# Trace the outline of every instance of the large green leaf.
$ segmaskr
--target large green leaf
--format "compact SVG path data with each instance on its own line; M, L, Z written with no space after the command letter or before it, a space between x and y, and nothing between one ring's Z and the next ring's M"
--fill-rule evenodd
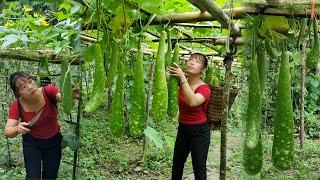
M112 29L113 32L118 32L118 31L130 26L131 26L134 20L132 12L125 8L124 10L121 5L119 6L118 6L115 12L115 16L112 18L111 19L108 25L110 29Z
M54 13L56 17L58 20L59 21L66 19L70 16L69 15L61 11L56 12Z
M144 130L144 133L148 139L155 143L156 147L160 149L163 149L163 141L161 135L153 128L149 126Z
M95 45L97 44L94 44L90 46L83 49L82 54L83 52L83 58L85 62L90 62L94 59L95 55Z
M63 9L68 12L70 11L72 7L71 6L69 3L65 2L64 2L60 4L58 9L59 11Z
M215 0L215 3L221 8L229 8L231 7L230 0ZM243 0L233 0L233 4L231 5L235 8L236 7L240 7L241 5L242 2L243 4Z
M264 19L260 28L260 30L264 33L265 33L269 30L273 30L277 32L282 33L288 31L290 28L289 23L287 18L283 16L271 16L267 15L269 16L264 16Z
M70 11L71 14L73 14L77 12L81 7L81 4L77 4L73 5Z
M15 34L11 34L7 35L0 39L4 41L3 42L2 47L5 48L11 45L12 44L16 43L19 39L19 36Z
M315 79L311 79L310 82L310 84L314 87L318 87L320 82L319 81Z
M219 6L221 7L225 5L226 1L227 0L215 0L214 2Z
M139 5L139 7L148 12L152 14L155 14L162 15L161 9L163 9L163 0L131 0L129 1L135 3Z

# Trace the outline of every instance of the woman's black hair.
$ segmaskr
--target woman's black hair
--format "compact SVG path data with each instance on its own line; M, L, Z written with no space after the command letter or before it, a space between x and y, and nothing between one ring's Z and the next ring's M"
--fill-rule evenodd
M16 98L18 98L19 97L17 83L16 85L17 80L22 78L27 79L31 78L32 77L28 74L22 71L17 71L19 72L16 72L10 75L10 86Z
M200 59L202 62L203 60L204 66L204 68L206 68L208 63L208 59L207 58L204 54L200 53L194 53L190 55L192 56L190 57L194 57Z

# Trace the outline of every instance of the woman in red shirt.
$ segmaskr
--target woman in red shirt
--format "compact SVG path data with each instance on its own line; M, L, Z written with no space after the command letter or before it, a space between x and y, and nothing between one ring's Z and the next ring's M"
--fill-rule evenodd
M5 135L12 138L17 136L18 134L22 134L22 137L24 160L26 171L26 179L56 179L61 159L61 146L62 136L60 132L60 125L58 124L56 102L61 102L61 95L57 87L53 85L38 88L35 82L28 73L21 72L15 72L10 77L10 85L16 98L11 105L9 110L8 119L5 128ZM77 96L78 90L74 90L73 96Z
M174 151L172 171L172 180L181 180L182 178L184 165L189 154L191 151L192 162L195 179L200 180L207 179L206 170L206 165L208 150L210 142L210 127L206 117L206 110L210 99L211 91L210 86L203 82L200 77L207 65L207 57L199 53L194 53L187 62L186 69L188 78L177 64L170 68L171 75L173 75L177 77L180 83L179 94L179 124Z

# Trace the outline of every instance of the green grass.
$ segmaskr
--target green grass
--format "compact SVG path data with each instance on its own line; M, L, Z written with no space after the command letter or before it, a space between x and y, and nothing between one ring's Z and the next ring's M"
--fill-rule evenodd
M79 158L78 179L163 179L169 179L170 176L173 150L166 146L163 150L156 148L153 142L147 141L147 148L144 160L142 162L143 144L142 139L135 139L125 135L124 137L118 139L111 137L108 127L108 117L103 109L99 109L96 113L85 118L81 122L81 142ZM231 132L228 136L228 140L227 179L312 179L319 179L320 175L320 155L320 140L306 140L304 149L299 151L298 142L296 139L295 156L293 166L290 170L282 172L274 168L272 164L272 138L264 136L263 141L264 158L263 165L260 175L252 177L247 175L244 171L242 165L242 156L243 134ZM0 139L0 179L24 179L25 174L24 170L20 138L9 139L11 156L16 167L6 168L5 166L7 158L6 139L1 134ZM209 171L213 171L218 178L220 154L220 132L216 131L212 133L208 162L208 167ZM63 149L63 161L60 166L59 179L71 179L72 175L72 166L65 161L72 162L73 158L73 153L69 148ZM171 121L164 121L157 128L161 133L174 138L177 130L177 122ZM185 168L185 175L189 175L192 171L191 159L189 155ZM62 121L62 131L66 133L73 129L67 124Z
M234 152L228 156L228 171L233 173L228 173L228 177L231 179L268 179L315 179L315 180L320 178L320 149L316 147L320 146L320 140L306 140L305 145L303 150L300 151L298 138L295 142L295 154L293 163L292 168L286 171L280 171L275 168L272 164L272 138L264 136L263 141L263 165L261 171L261 173L255 176L250 176L245 173L242 164L242 149L243 139L240 143L235 141L229 145L229 150Z

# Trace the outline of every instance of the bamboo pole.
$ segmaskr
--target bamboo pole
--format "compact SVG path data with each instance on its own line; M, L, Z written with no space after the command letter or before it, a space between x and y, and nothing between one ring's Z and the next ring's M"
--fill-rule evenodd
M201 42L204 43L208 43L216 45L226 45L230 40L229 38L217 37L202 37L198 38L192 38L194 39L187 38L183 38L177 39L173 38L171 39L172 43L179 41L179 43L193 43L193 42L197 43ZM245 43L244 38L240 37L238 38L236 38L235 43L237 45L243 45ZM159 39L155 39L151 41L154 42L159 42Z
M260 14L265 15L284 16L289 17L310 17L310 11L309 9L301 8L298 9L286 8L264 7L263 8L257 7L241 7L237 8L229 9L224 9L222 10L225 14L233 17L233 19L240 19L246 16L247 15L256 15ZM151 25L163 24L186 23L196 22L209 21L213 21L218 20L219 17L218 17L207 12L203 12L199 11L200 12L192 12L182 13L170 14L166 16L156 16L151 23ZM316 9L315 13L318 17L320 14L320 10ZM144 24L148 22L143 22Z
M239 30L238 28L232 21L226 13L215 4L216 3L210 0L187 0L190 2L196 4L202 8L203 11L203 9L205 10L211 14L211 16L216 17L216 19L221 25L222 26L228 28L230 27L231 34L237 34ZM231 8L231 12L233 11Z
M0 52L0 59L10 59L26 61L35 62L39 62L41 57L43 57L45 56L48 60L49 63L56 64L60 64L62 59L64 58L64 55L55 54L53 50L40 50L32 51L28 49L22 49L14 50L16 49L12 49L8 50L5 50ZM80 64L82 61L79 54L74 54L76 55L72 55L71 58L73 60L71 64L76 65L76 64Z
M275 5L289 5L287 4L294 5L292 4L297 5L310 5L310 0L266 0L268 4ZM317 3L319 3L318 1Z
M227 28L220 25L203 24L185 23L176 23L173 25L178 26L185 27L200 28L215 28L220 29ZM240 30L241 29L248 29L248 27L244 26L238 26Z
M81 38L84 44L84 42L96 43L97 42L97 38L92 36L84 35L86 34L81 34ZM144 49L143 52L146 55L153 55L154 53L152 49ZM147 33L155 37L160 38L160 36L153 32L149 30L146 30ZM183 46L181 48L189 51L193 51L191 49L184 46ZM130 49L134 52L137 52L137 49Z
M199 11L200 12L192 12L182 13L170 14L166 16L156 16L151 23L151 25L164 24L171 23L183 23L196 22L209 21L213 21L217 20L217 16L212 16L211 14L207 12L203 12ZM261 13L262 10L260 8L252 7L244 7L240 8L235 8L233 9L233 13L232 15L234 19L238 19L242 17L243 17L244 14ZM223 10L227 15L231 15L231 13L230 9L225 9Z
M93 37L83 34L80 35L81 41L87 42L94 43L98 42L97 41L97 38L95 37Z
M159 35L149 30L146 30L147 33L153 36L158 38L159 40L160 36ZM191 52L195 52L193 50L185 46L181 45L180 44L180 48Z
M183 29L179 27L174 27L174 29L178 30L180 32L185 36L188 38L194 38L194 36L190 33L187 32ZM217 51L217 47L212 44L206 43L199 43L209 48L215 50L213 51Z
M57 64L61 64L61 60L63 59L65 55L61 54L55 54L53 50L40 50L32 51L28 49L11 49L9 50L5 50L0 52L0 59L9 59L25 61L34 62L39 62L41 57L45 57L48 59L48 63ZM80 54L75 54L71 56L71 61L70 59L72 65L78 65L82 63L83 63L83 61L80 56ZM144 50L144 54L149 55L153 55L154 52L150 49L148 50ZM131 51L136 52L138 51L135 49L131 49Z

